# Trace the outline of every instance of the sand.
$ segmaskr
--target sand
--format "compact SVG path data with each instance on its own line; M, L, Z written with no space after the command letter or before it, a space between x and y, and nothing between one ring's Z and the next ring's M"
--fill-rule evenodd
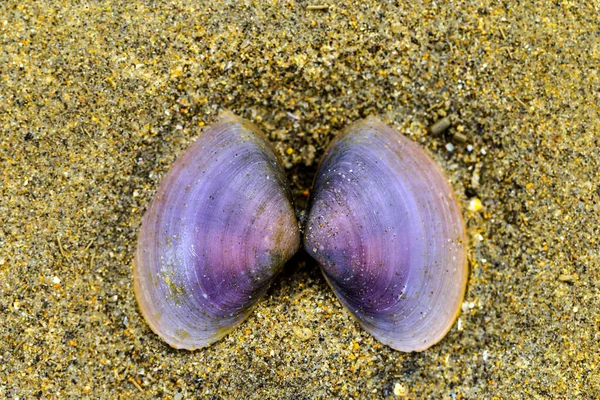
M599 2L410 1L297 2L293 1L38 1L4 0L0 12L0 398L193 398L306 399L437 398L462 399L600 399L600 64ZM469 232L471 274L460 318L443 341L423 353L400 353L376 342L342 309L313 261L303 253L294 258L250 318L221 342L195 352L173 350L152 333L140 313L132 290L132 260L141 217L170 164L224 108L252 121L267 133L284 161L299 211L305 207L318 161L329 141L348 123L375 114L425 148L446 173L460 201Z

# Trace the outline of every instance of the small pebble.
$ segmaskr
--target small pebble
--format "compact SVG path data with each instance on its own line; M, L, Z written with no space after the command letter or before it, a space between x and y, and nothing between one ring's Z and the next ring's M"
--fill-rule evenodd
M435 135L441 134L449 128L451 124L450 119L449 117L445 117L435 122L430 128L430 132Z
M572 282L578 279L578 276L574 274L561 274L560 276L559 274L558 280L562 282Z
M407 390L405 386L400 383L396 383L393 390L394 395L398 397L407 395Z
M453 140L460 143L464 143L467 141L467 137L465 134L457 132L453 136Z
M473 197L469 202L468 210L476 212L482 209L483 207L480 199L476 197Z
M293 332L296 338L297 338L301 341L305 341L309 340L312 336L312 332L309 328L293 327Z
M480 186L480 165L477 165L472 175L471 180L471 188L475 190L477 190Z

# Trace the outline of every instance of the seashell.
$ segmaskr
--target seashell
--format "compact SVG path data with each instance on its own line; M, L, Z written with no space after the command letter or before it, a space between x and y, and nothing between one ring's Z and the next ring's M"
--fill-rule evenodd
M318 261L328 282L345 308L379 341L400 351L422 351L440 341L450 329L458 315L465 292L468 272L466 252L467 240L465 227L457 201L441 170L419 146L375 118L369 118L351 126L331 143L318 169L304 238L306 251Z
M173 347L191 350L207 346L223 337L246 318L285 263L300 248L300 234L284 172L269 142L252 124L229 113L223 113L216 124L204 131L192 145L178 158L162 181L142 221L134 264L134 289L141 311L152 330Z

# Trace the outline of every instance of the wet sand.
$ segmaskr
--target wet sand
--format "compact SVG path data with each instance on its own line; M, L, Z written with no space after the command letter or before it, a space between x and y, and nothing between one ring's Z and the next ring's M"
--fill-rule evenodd
M0 8L0 398L299 398L406 398L459 399L600 398L600 35L597 2L395 2L355 1L323 7L327 3L282 1L215 2L43 1L38 3L8 0ZM139 224L161 178L178 155L225 108L256 123L267 134L284 161L298 209L305 207L319 157L333 137L352 121L375 114L425 148L445 172L460 201L469 232L471 269L468 290L459 320L443 341L423 353L400 353L376 342L342 309L313 261L303 254L295 257L249 319L222 341L196 353L171 349L149 330L137 306L132 287L132 263ZM450 128L434 133L429 127L446 117Z

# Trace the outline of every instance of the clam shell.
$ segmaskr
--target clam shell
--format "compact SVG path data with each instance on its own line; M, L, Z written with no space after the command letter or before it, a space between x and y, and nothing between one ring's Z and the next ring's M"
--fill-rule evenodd
M221 114L218 123L204 131L193 144L178 158L162 181L152 202L142 220L134 265L134 289L141 311L152 330L173 347L191 350L204 347L221 338L246 318L285 263L300 248L300 235L283 169L267 139L254 126L230 113Z
M341 302L366 330L381 342L401 351L422 351L440 341L450 329L458 314L465 292L468 272L466 250L467 243L466 230L456 198L441 170L419 146L375 118L369 118L351 126L331 143L319 167L313 190L314 195L305 233L305 248L319 263L327 280Z

